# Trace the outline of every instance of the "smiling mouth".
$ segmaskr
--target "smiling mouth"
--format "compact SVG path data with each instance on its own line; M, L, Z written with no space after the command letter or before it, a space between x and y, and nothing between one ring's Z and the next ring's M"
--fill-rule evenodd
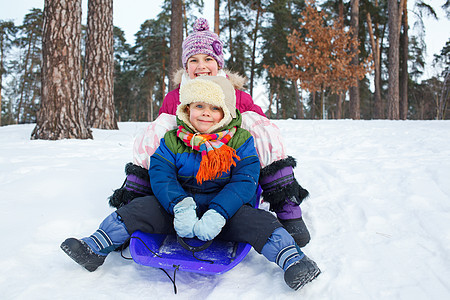
M210 73L209 72L207 73L200 73L194 74L197 76L195 77L205 76L209 76Z

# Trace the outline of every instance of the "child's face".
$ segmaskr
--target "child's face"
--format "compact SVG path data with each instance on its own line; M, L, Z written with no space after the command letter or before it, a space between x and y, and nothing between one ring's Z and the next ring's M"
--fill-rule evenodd
M217 76L219 68L218 64L214 58L208 55L204 54L197 54L190 57L187 62L187 71L191 80L199 76Z
M222 108L209 104L202 102L196 102L190 104L187 108L189 116L189 121L198 132L203 133L207 132L208 129L219 122L223 119L224 115Z

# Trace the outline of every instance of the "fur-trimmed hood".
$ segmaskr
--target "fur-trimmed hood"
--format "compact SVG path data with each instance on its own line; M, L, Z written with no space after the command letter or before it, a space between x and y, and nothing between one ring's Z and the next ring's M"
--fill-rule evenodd
M193 130L197 131L191 123L187 108L191 103L200 102L206 103L222 109L223 117L219 122L211 127L205 132L201 133L211 133L229 124L236 115L236 101L235 90L230 81L224 76L203 76L191 80L187 80L180 88L180 104L178 105L176 114L178 118L188 125Z
M239 74L226 69L222 69L225 73L227 77L231 82L235 89L239 90L243 89L247 81L247 78L240 75ZM184 74L188 75L185 69L180 69L174 73L172 77L176 85L181 84L182 80Z

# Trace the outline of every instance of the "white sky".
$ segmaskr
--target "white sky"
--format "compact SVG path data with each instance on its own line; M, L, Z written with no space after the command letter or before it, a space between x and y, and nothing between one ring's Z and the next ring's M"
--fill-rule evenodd
M155 18L160 11L163 0L114 0L114 25L119 27L125 32L128 43L134 44L134 34L139 30L140 26L145 20ZM450 36L450 20L446 19L445 15L441 7L445 0L430 1L438 13L439 21L435 21L430 18L425 18L426 26L427 64L427 70L424 77L428 78L435 75L435 71L432 70L430 64L434 54L438 54L443 47ZM44 0L16 0L13 5L7 0L0 0L0 19L12 19L16 25L21 24L25 15L32 8L44 8ZM208 19L212 28L214 11L213 6L214 0L204 0L205 4L204 17ZM87 10L87 0L82 0L83 10L83 19L86 20ZM409 20L411 28L414 21L414 15L411 11L409 14ZM412 10L414 5L415 0L408 0L409 9ZM414 31L413 27L410 31Z
M139 30L140 26L145 20L155 18L160 11L163 0L114 0L113 5L114 25L125 31L128 44L134 44L134 34ZM44 8L44 0L19 0L14 3L14 5L10 5L7 0L0 0L0 19L13 19L16 25L21 24L24 16L28 13L31 8ZM205 16L212 25L213 23L213 4L214 0L204 0L205 4ZM87 8L88 0L82 0L83 18L83 23L86 24Z

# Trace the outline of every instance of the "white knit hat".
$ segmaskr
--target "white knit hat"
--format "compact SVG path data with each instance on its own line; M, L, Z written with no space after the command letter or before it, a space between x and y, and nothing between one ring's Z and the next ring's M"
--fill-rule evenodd
M189 121L189 116L186 109L189 104L196 102L204 102L222 108L224 113L224 117L221 121L210 128L207 133L215 132L216 130L226 126L236 117L236 99L234 87L227 78L220 76L203 76L188 81L180 87L180 104L178 105L176 113L177 117L195 131L195 129Z

